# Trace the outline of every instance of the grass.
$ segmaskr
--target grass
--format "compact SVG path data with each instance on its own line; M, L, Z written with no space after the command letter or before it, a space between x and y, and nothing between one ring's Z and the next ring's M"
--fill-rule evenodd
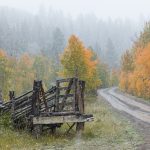
M64 135L64 133L67 128L65 124L62 128L58 129L57 134L53 136L47 134L42 136L37 140L30 135L29 133L21 131L13 131L6 123L7 127L1 126L0 131L0 149L2 150L19 149L17 150L24 149L22 150L39 149L43 150L48 149L53 149L60 150L58 149L71 150L86 150L90 149L105 150L109 149L113 150L119 149L123 150L130 149L135 149L138 143L139 144L140 144L142 140L127 120L126 120L122 118L116 113L112 112L112 111L108 105L100 98L93 97L89 97L86 101L86 106L85 104L86 112L88 113L92 113L94 116L95 120L92 122L86 123L84 133L80 134L76 134L75 132L71 132L70 134L66 135ZM6 122L7 117L3 120Z

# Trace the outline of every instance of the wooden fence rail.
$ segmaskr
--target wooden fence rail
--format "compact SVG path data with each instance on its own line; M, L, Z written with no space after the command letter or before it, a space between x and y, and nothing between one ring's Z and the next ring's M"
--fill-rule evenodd
M72 128L76 123L76 129L77 131L85 129L84 128L84 122L93 120L93 115L88 115L84 114L84 100L85 82L81 81L77 78L68 78L66 79L57 80L56 82L56 86L54 86L45 92L42 85L42 81L34 81L33 88L33 89L18 97L15 97L15 92L13 91L9 91L10 101L3 104L3 108L1 108L1 114L8 112L11 114L12 123L15 128L17 127L22 128L26 127L33 131L37 135L39 135L39 131L42 131L43 127L43 126L48 125L53 132L56 128L61 126L64 123L74 123L70 126L69 125L69 130L70 132L70 127Z

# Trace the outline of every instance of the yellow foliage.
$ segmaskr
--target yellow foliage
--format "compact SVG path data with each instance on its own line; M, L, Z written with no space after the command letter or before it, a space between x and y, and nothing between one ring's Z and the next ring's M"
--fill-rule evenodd
M76 76L80 78L81 79L86 81L86 85L88 90L93 90L97 88L100 84L101 82L98 77L97 68L97 66L98 60L93 60L94 53L89 49L85 48L83 44L79 39L79 38L74 35L73 35L69 38L68 43L68 44L64 51L64 52L61 57L61 62L63 66L63 70L58 74L61 75L64 77L69 77Z
M7 55L5 51L1 49L0 50L0 59L2 57L6 57Z
M120 88L131 93L140 97L149 98L150 98L150 44L149 44L143 48L137 48L136 53L135 51L134 62L134 70L129 72L128 73L122 70L122 72L120 78Z
M0 50L0 88L2 91L3 97L4 99L8 99L8 92L11 90L15 91L16 95L20 95L20 94L32 89L34 78L35 80L37 76L39 80L43 80L43 85L44 83L45 88L49 86L50 80L50 74L51 76L50 70L51 72L50 66L51 68L48 58L44 56L39 56L41 57L36 56L32 57L30 56L26 53L17 58L7 55L4 50Z
M127 75L123 72L121 72L120 77L120 81L119 86L122 90L127 91L128 80Z

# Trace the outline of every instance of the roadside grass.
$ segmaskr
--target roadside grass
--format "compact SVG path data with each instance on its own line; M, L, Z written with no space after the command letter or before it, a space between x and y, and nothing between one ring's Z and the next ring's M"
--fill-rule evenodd
M138 96L134 94L127 92L126 92L123 90L119 88L118 87L115 91L118 93L128 97L136 101L141 102L145 104L150 105L150 98L146 98Z
M24 131L13 131L10 126L5 127L5 128L1 126L0 131L0 149L5 150L16 149L20 150L21 149L25 150L36 149L41 149L42 150L49 149L60 150L58 149L71 150L86 150L90 149L91 150L91 148L99 150L105 150L109 149L113 150L136 149L137 145L141 144L142 140L128 121L120 117L120 115L112 111L112 109L103 101L101 97L98 98L94 97L87 97L86 100L85 108L87 113L91 113L95 116L93 117L95 118L93 122L89 122L85 124L85 131L81 134L76 134L75 131L70 131L72 132L68 134L64 134L67 129L67 125L63 125L62 128L58 129L56 135L52 135L46 134L42 136L38 139L36 139L31 135L28 133Z
M95 147L99 148L100 149L135 149L137 145L141 143L143 141L142 140L138 134L129 122L123 118L117 113L112 110L105 101L103 101L101 97L97 98L96 102L94 97L92 98L88 98L88 102L86 105L86 111L94 114L95 121L90 123L87 123L86 126L85 133L84 131L83 137L91 143L89 139L91 136L92 138L93 144L95 140ZM96 145L97 143L97 147Z

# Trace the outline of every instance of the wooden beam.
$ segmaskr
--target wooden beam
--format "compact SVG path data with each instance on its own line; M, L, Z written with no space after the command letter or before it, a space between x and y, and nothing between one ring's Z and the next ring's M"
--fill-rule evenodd
M86 122L93 121L93 119L94 119L92 115L88 116L88 115L83 116L85 115L79 116L74 115L71 115L67 116L59 116L43 117L33 117L33 124L50 124L65 123L76 123L81 122L79 123L83 122Z
M67 82L68 82L74 78L65 78L67 79L61 79L56 81L60 83Z
M44 112L40 114L43 116L62 116L75 115L80 115L80 113L78 112L72 112L74 111L68 112L69 111L65 112Z
M76 124L74 123L70 126L67 122L67 124L69 127L69 128L66 133L68 134L70 131L70 129L71 131L74 126Z
M84 99L85 85L85 81L79 81L79 87L80 95L78 101L79 112L82 114L84 113Z
M59 102L59 98L60 92L59 88L60 84L57 80L56 83L56 92L55 105L55 111L59 111L59 104L58 106Z
M74 111L78 111L78 107L77 109L78 103L78 78L74 78L74 97L73 102L72 106L73 104L73 109Z
M20 96L15 98L15 100L18 100L23 97L33 92L33 90L31 90L26 93Z
M68 97L73 97L75 95L73 94L67 94L67 98ZM59 98L64 98L66 95L59 95Z

